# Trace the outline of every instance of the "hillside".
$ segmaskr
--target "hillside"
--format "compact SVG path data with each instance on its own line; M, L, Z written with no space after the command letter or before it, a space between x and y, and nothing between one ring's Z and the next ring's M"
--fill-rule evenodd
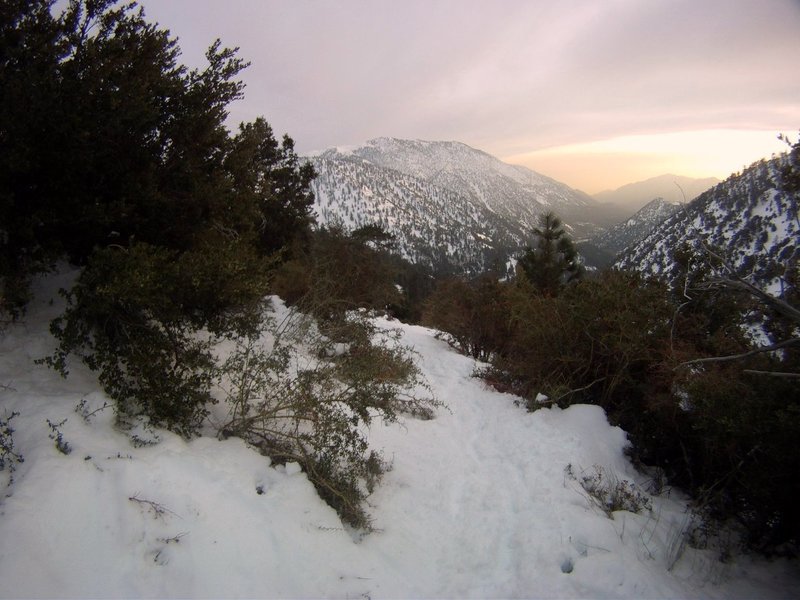
M779 170L786 160L786 155L771 159L759 161L704 193L665 221L637 244L623 252L617 263L618 267L638 270L646 274L662 276L675 286L680 272L675 260L675 251L689 246L697 249L701 240L719 251L740 275L765 288L780 293L782 284L781 275L782 269L795 267L800 256L800 220L798 216L798 194L779 191Z
M312 160L318 175L312 185L315 196L315 210L320 224L342 223L348 230L376 223L395 236L395 247L399 254L412 262L427 265L438 271L480 272L496 261L503 265L509 256L519 248L525 235L523 228L463 195L415 176L372 164L366 161L336 156L331 158L319 157Z
M587 209L597 204L584 194L523 167L509 165L490 155L457 142L434 142L380 138L359 147L327 150L309 158L319 174L313 185L316 201L315 209L322 224L340 221L348 228L376 222L395 235L399 252L411 260L444 270L474 272L505 263L528 239L542 212L552 210L561 215L576 237L597 230L597 226L585 220Z
M77 363L67 381L34 360L52 351L54 343L46 325L62 309L55 289L68 283L62 278L36 282L36 298L25 321L9 327L0 339L1 417L13 425L13 450L21 456L0 506L0 598L81 597L439 598L446 597L783 598L793 596L800 583L787 561L766 562L741 555L719 563L716 549L696 549L682 543L690 522L685 501L675 489L652 496L647 478L636 472L624 455L626 433L608 424L600 407L578 405L527 412L509 395L497 393L472 376L477 363L452 351L428 329L377 319L382 328L399 327L404 343L413 346L434 394L448 405L429 421L406 419L394 425L373 424L369 440L394 466L370 499L376 530L365 536L343 527L335 512L321 501L297 464L275 465L236 438L219 441L212 432L188 442L171 433L142 426L132 432L120 431L93 374ZM652 509L607 513L579 482L600 474L627 482L652 502ZM276 317L283 318L286 308L275 300ZM226 407L216 406L211 421L224 415ZM68 455L57 450L58 442L69 444Z
M613 254L617 254L627 247L634 244L644 238L648 233L682 206L678 203L668 201L662 198L656 198L637 211L633 216L609 229L591 240L593 244Z
M349 152L374 164L415 176L460 194L484 205L490 210L515 221L525 228L536 226L538 215L544 210L554 210L568 220L578 215L581 209L595 204L591 197L525 167L507 164L488 154L458 142L434 142L388 138L379 138Z

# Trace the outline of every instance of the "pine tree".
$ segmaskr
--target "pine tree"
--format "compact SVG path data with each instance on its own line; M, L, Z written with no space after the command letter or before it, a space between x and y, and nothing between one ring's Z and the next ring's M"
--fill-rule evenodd
M540 216L540 226L533 230L536 242L534 247L527 247L518 262L518 274L522 274L541 294L548 296L556 296L564 284L578 279L582 276L583 272L575 246L563 228L561 220L552 212L547 212Z
M264 119L243 125L234 137L225 126L228 105L242 95L243 84L236 76L248 64L217 40L208 48L205 68L189 70L177 62L180 50L167 31L147 22L143 10L111 0L70 0L59 17L53 14L54 0L0 0L0 231L0 312L18 313L28 299L27 280L63 257L84 268L69 297L68 310L52 327L61 344L51 362L65 373L66 355L75 353L99 373L100 380L121 411L145 411L153 420L188 435L201 422L209 397L211 350L194 335L201 329L224 335L251 331L260 312L275 252L311 228L313 196L309 187L315 171L300 162L290 137L278 142Z

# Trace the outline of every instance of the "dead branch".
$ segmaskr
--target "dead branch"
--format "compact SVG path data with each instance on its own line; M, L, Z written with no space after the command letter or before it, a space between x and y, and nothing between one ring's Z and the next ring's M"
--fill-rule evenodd
M742 371L744 373L749 374L770 376L783 378L800 379L800 373L786 372L767 371L759 370L753 370L747 369Z
M153 514L154 518L164 517L165 515L170 514L177 517L178 515L161 504L150 500L139 498L138 493L128 498L130 501L138 503L149 509Z
M683 362L675 367L674 370L684 367L699 364L717 362L725 362L744 359L762 353L776 351L789 346L800 342L800 338L793 338L768 346L757 348L747 352L734 355L701 358Z
M780 298L770 294L735 274L730 271L731 278L718 277L711 280L702 285L699 289L711 289L720 287L748 292L766 304L770 306L783 316L800 324L800 310Z
M560 396L551 402L551 404L556 404L566 397L581 391L585 391L597 383L604 381L607 377L602 377L596 379L587 385L576 389L570 390Z

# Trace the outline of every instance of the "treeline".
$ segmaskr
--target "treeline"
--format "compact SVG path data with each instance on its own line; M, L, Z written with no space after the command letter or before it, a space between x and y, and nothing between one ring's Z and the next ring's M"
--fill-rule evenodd
M545 406L589 403L603 406L611 421L629 433L632 459L652 473L660 486L667 482L689 491L705 524L692 534L693 543L703 543L714 522L737 523L748 546L767 552L796 552L800 531L796 502L800 489L800 447L796 442L800 433L800 376L799 301L796 268L782 271L785 285L782 297L767 295L729 272L722 255L702 243L672 250L682 274L683 287L671 290L658 280L613 270L582 277L575 264L572 246L554 215L545 215L536 234L538 245L522 254L514 280L502 280L492 273L470 280L454 278L441 282L426 303L424 322L445 332L455 348L490 363L481 375L498 389L523 396L530 411ZM745 324L749 321L755 331L761 331L781 348L779 352L753 351L771 344L754 342ZM797 176L788 169L782 181L789 182ZM783 192L796 194L798 190L785 185ZM796 160L800 151L797 144L792 151Z

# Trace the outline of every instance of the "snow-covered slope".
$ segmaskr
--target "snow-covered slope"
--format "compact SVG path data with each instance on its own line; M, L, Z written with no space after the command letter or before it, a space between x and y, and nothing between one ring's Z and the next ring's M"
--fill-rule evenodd
M482 203L491 210L510 218L529 228L538 225L538 215L544 210L554 210L565 217L586 206L595 204L592 198L563 184L524 167L507 164L488 154L459 142L436 142L387 138L378 138L357 149L351 150L352 154L375 164L419 177Z
M493 264L502 264L527 241L542 212L553 209L580 235L595 227L585 221L586 208L596 204L589 196L523 167L510 165L459 142L436 142L379 138L359 147L342 149L329 149L310 158L320 175L313 184L317 199L316 208L321 224L342 221L348 228L377 222L397 237L399 249L409 259L439 267L448 265L454 269L472 271L484 269Z
M642 239L656 227L680 207L680 203L668 201L663 198L656 198L637 211L634 215L591 240L597 246L615 254Z
M59 313L58 281L37 286L37 300L25 322L10 327L0 338L0 419L12 418L14 451L23 456L0 503L0 598L62 597L446 598L528 597L573 598L782 598L794 596L800 583L789 562L763 563L744 557L718 563L715 552L682 547L680 534L687 521L686 505L675 490L650 498L652 510L606 514L578 483L583 474L602 473L635 483L644 494L648 483L624 458L625 433L609 425L599 407L582 406L529 413L473 377L474 361L453 352L428 329L401 325L405 343L413 346L434 393L450 407L431 421L410 420L389 426L374 424L369 440L394 466L369 501L377 530L363 537L346 530L296 465L275 466L237 439L200 438L187 442L165 431L149 432L146 446L115 429L110 408L82 418L108 401L90 372L77 363L66 381L34 360L53 351L46 321ZM58 436L72 448L68 455L55 449ZM379 320L381 326L396 327L398 323Z
M523 228L458 193L415 176L357 159L320 157L313 161L318 174L313 184L316 201L315 209L320 224L340 223L349 229L376 223L394 235L397 251L410 261L432 267L436 270L478 273L494 263L502 264L522 245L525 234Z
M719 250L740 274L755 283L780 293L780 269L794 265L800 258L800 217L798 213L798 195L778 191L779 168L786 162L786 155L771 159L759 161L704 193L667 219L637 244L627 249L620 257L617 264L621 268L636 269L646 274L662 276L673 284L680 273L674 260L674 252L687 246L697 248L700 240Z

